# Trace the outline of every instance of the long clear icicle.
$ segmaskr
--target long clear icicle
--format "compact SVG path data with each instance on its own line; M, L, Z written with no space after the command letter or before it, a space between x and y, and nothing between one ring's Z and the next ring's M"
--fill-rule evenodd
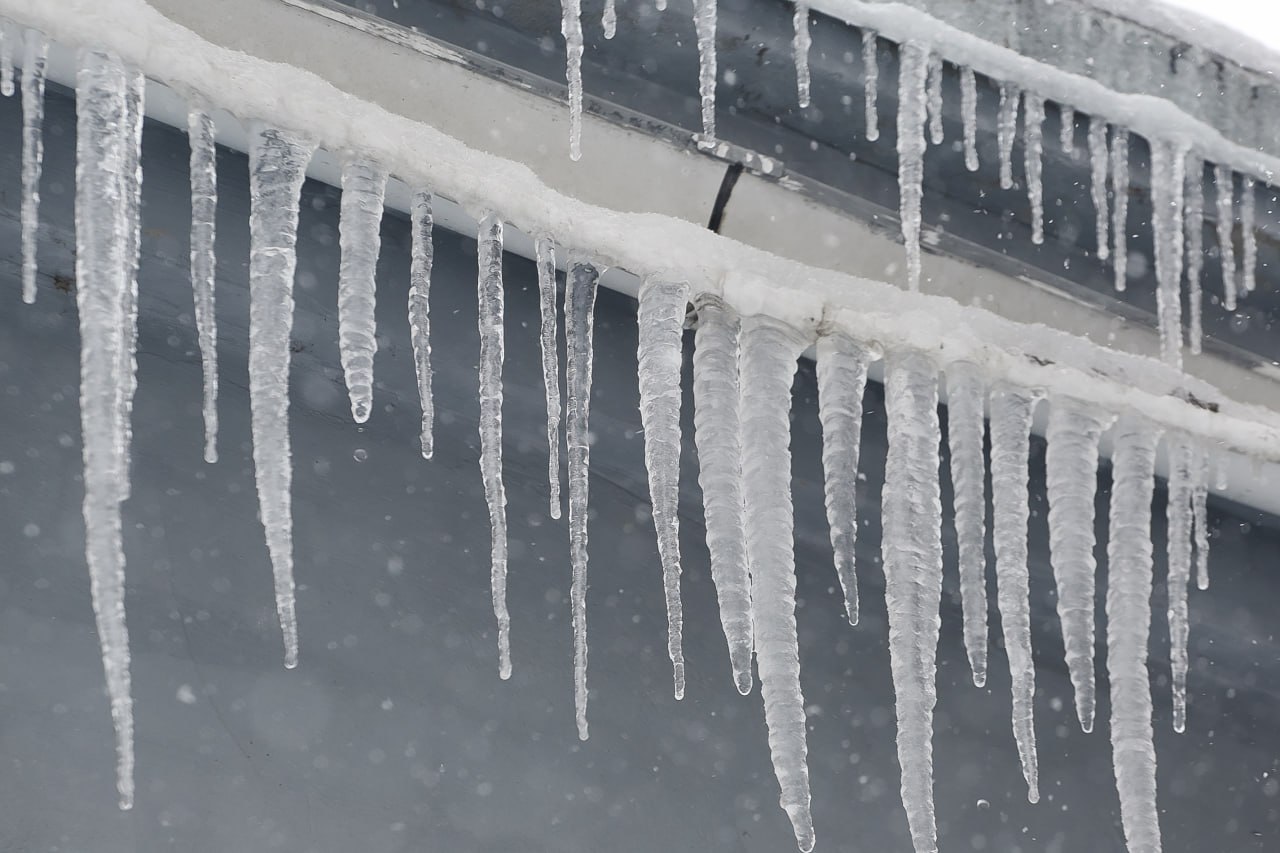
M927 104L929 116L929 137L932 144L939 145L944 141L943 110L943 78L944 67L942 57L938 54L931 51L928 59L927 82Z
M1245 174L1242 179L1240 206L1240 219L1242 238L1241 283L1244 293L1250 293L1256 288L1257 244L1255 228L1255 210L1256 206L1255 187L1255 179Z
M42 33L28 29L25 33L22 79L23 128L21 230L23 289L23 301L28 304L34 303L36 296L38 218L40 199L39 187L43 161L43 121L48 41Z
M876 31L864 27L861 32L864 87L865 139L873 143L879 139L878 119L878 40Z
M290 436L288 431L290 344L294 304L293 293L300 194L315 143L287 131L256 123L250 131L250 285L249 382L255 475L261 514L273 569L277 608L284 640L286 668L297 667L298 642L293 573Z
M937 373L934 364L923 353L891 353L886 360L886 404L889 440L882 497L882 549L889 630L889 644L897 723L897 750L901 771L901 797L916 853L936 853L938 848L933 793L933 711L936 704L936 664L942 572L940 466Z
M1027 91L1024 96L1024 165L1031 216L1032 232L1031 239L1034 244L1042 244L1044 240L1044 215L1042 173L1044 102L1043 97Z
M993 540L995 545L998 604L1012 684L1013 712L1013 729L1028 790L1028 800L1033 803L1039 800L1037 756L1034 722L1035 671L1031 645L1028 556L1029 499L1028 494L1030 428L1035 397L1027 391L1005 385L994 387L990 396L991 417L991 468L993 503Z
M131 227L120 215L128 190L121 178L128 159L124 150L132 143L125 102L129 73L114 56L95 52L81 55L77 77L76 291L81 343L81 409L85 490L83 508L92 598L116 737L117 785L122 810L133 807L133 727L128 633L125 620L124 571L120 503L128 467L117 442L116 420L122 380L118 367L125 344L122 317L126 310L127 274L125 230Z
M753 316L743 319L741 338L742 444L751 451L743 455L744 498L748 520L747 545L751 568L752 604L756 651L773 765L781 790L780 804L791 821L799 849L808 853L816 845L810 806L804 702L799 679L800 668L795 610L794 518L791 497L790 411L791 388L799 357L808 342L794 329L770 317Z
M566 46L566 74L570 115L570 158L576 162L581 156L582 107L583 99L582 63L584 49L584 42L581 18L581 0L561 0L562 14L561 30Z
M1166 443L1169 461L1166 514L1167 530L1166 543L1167 565L1167 616L1170 635L1170 649L1173 729L1177 732L1184 732L1186 720L1189 622L1188 617L1188 588L1191 576L1193 533L1193 446L1190 437L1180 434L1169 434Z
M1127 284L1127 264L1128 260L1127 239L1127 223L1129 176L1129 132L1121 127L1115 127L1112 133L1110 154L1109 158L1111 170L1111 189L1113 200L1113 211L1112 234L1113 239L1112 258L1114 272L1115 290L1124 291Z
M499 675L503 680L510 677L511 667L509 635L510 621L506 599L508 549L505 489L502 472L502 409L503 395L502 374L504 355L503 221L491 211L481 216L478 233L478 318L480 342L479 393L480 410L479 431L481 443L480 464L491 528L491 581L493 605L498 627Z
M694 19L699 57L699 88L701 104L703 134L707 141L713 140L716 134L715 123L717 68L717 49L716 44L717 18L717 0L694 0Z
M1095 211L1096 252L1098 259L1105 260L1110 256L1109 223L1107 197L1107 178L1109 174L1109 156L1107 140L1107 122L1097 115L1090 115L1089 120L1087 142L1090 160L1091 186L1091 197Z
M411 204L411 252L410 285L408 300L408 316L415 367L415 374L421 409L420 442L422 456L426 459L432 458L434 451L433 429L434 425L430 334L429 301L432 269L434 257L432 195L430 191L420 189L414 192Z
M1223 305L1229 311L1236 310L1237 298L1236 267L1233 236L1235 214L1234 207L1234 183L1233 174L1229 167L1214 165L1214 181L1217 217L1217 234L1221 267L1221 274L1224 294Z
M202 363L203 383L202 407L205 430L204 460L209 463L216 463L218 424L217 395L218 376L216 313L215 309L216 263L215 247L217 198L217 178L214 122L209 113L202 108L192 108L187 115L190 145L191 229L190 265L196 327Z
M926 144L924 135L926 114L925 94L928 59L928 49L919 43L909 42L902 46L899 57L899 107L897 115L897 141L901 227L905 245L907 262L907 285L912 292L919 290L921 271L920 244L921 222L921 207L923 192L923 160Z
M617 18L616 5L616 0L605 0L605 5L602 17L603 36L607 39L612 39L616 33Z
M694 421L699 464L699 483L703 494L706 536L722 625L728 645L732 673L737 690L745 696L752 690L752 635L750 583L743 496L739 374L738 370L740 321L735 311L713 294L700 294L695 301L698 319L693 360Z
M970 363L958 363L947 370L947 408L950 467L954 496L954 521L957 539L964 640L974 683L978 687L984 686L987 678L988 617L985 540L986 516L986 456L984 447L986 386L978 366Z
M1150 162L1152 197L1152 225L1157 283L1158 322L1162 361L1178 369L1182 366L1182 283L1184 226L1182 221L1185 174L1185 151L1172 143L1152 141Z
M977 148L977 92L976 75L971 67L962 66L960 70L961 105L963 129L963 137L965 164L968 171L976 171L979 167L979 160Z
M1000 97L997 118L997 137L1001 187L1007 190L1013 187L1012 154L1021 91L1012 84L1003 81L999 86Z
M1065 658L1074 693L1077 716L1083 730L1088 733L1093 729L1096 705L1094 661L1096 560L1094 555L1095 539L1095 503L1100 436L1115 418L1073 399L1058 397L1051 399L1047 438L1046 462L1050 555L1057 592L1057 610L1062 629Z
M1060 146L1063 152L1075 157L1075 112L1072 106L1060 103L1058 107L1059 115L1059 136Z
M368 160L353 158L344 163L339 227L341 252L338 294L338 313L340 358L349 394L352 416L356 423L366 423L372 411L374 360L377 349L375 310L376 300L376 269L380 246L380 225L388 176L386 170Z
M810 81L809 54L811 43L809 25L810 12L807 0L794 0L793 28L794 26L793 49L797 83L798 103L801 108L808 107L810 102Z
M1111 693L1111 737L1114 772L1120 799L1122 824L1128 850L1134 853L1160 853L1161 844L1156 803L1156 759L1153 742L1151 689L1147 663L1149 628L1151 620L1152 568L1151 511L1157 430L1135 418L1123 416L1114 432L1113 473L1108 551L1109 570L1106 602L1107 628L1107 662Z
M673 665L675 699L684 698L685 670L682 639L683 618L680 586L681 572L678 517L681 440L680 414L682 393L681 380L683 324L688 303L689 287L688 282L672 282L650 277L642 284L639 294L638 325L638 372L641 420L644 432L645 456L654 522L662 567L668 626L668 653Z
M1196 553L1196 576L1197 589L1208 590L1209 582L1208 564L1209 544L1207 505L1209 486L1209 457L1203 446L1197 443L1193 449L1193 468L1192 505L1195 547Z
M1185 173L1183 223L1186 252L1186 270L1189 312L1188 345L1193 355L1202 352L1203 330L1203 296L1202 289L1204 206L1203 182L1204 162L1192 152L1186 158Z
M862 402L872 352L841 332L831 331L820 338L816 347L816 363L819 398L819 414L822 427L826 509L837 574L844 595L846 614L851 624L856 625L859 619L859 605L856 575L857 485L863 407Z
M566 375L566 439L568 462L570 556L572 567L571 602L574 640L575 708L579 738L584 741L588 738L586 677L587 669L586 604L588 558L587 552L589 463L589 417L593 359L593 319L599 272L593 265L581 260L570 260L565 299Z
M560 434L561 404L557 342L557 313L556 298L557 294L555 246L551 238L543 236L535 239L535 251L539 290L540 320L540 343L547 416L549 499L550 516L554 519L561 518L560 467Z

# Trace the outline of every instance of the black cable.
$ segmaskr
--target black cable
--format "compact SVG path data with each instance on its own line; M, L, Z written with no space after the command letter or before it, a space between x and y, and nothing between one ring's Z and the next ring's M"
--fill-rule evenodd
M715 233L719 233L726 208L733 190L744 168L742 162L734 162L729 165L723 178L716 197L710 219L707 227Z

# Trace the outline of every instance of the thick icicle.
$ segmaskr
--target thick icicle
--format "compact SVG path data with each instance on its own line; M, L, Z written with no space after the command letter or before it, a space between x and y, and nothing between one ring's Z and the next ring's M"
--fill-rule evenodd
M1024 96L1024 167L1031 213L1032 234L1031 239L1034 244L1042 244L1044 240L1044 223L1042 169L1044 102L1043 97L1027 91Z
M1203 181L1204 163L1196 154L1188 154L1185 167L1183 225L1186 250L1186 272L1188 288L1189 321L1188 342L1192 354L1198 354L1202 351L1203 329L1203 301L1202 286L1204 207Z
M1115 290L1124 291L1127 284L1127 221L1129 178L1129 132L1121 127L1115 127L1112 132L1110 156L1111 178L1111 192L1114 200L1112 230L1113 241L1112 258L1114 272Z
M1224 292L1223 305L1229 311L1236 311L1237 297L1236 269L1233 236L1235 214L1234 209L1234 183L1233 174L1229 167L1214 165L1214 180L1217 216L1217 234Z
M988 614L985 541L986 515L986 456L984 447L986 387L979 368L972 363L959 363L949 368L946 374L948 398L947 407L950 466L954 497L954 519L957 541L965 644L974 683L978 687L984 686L987 678Z
M680 415L682 393L681 380L683 324L688 303L689 287L688 282L671 282L649 277L642 285L639 293L638 326L638 372L641 420L644 432L645 454L654 523L662 566L668 625L668 653L673 665L675 699L684 698L685 670L682 640L681 572L678 517L681 438Z
M1203 447L1198 443L1193 446L1192 483L1192 506L1196 560L1197 587L1201 590L1207 590L1209 585L1208 563L1209 545L1207 502L1209 487L1209 458Z
M217 359L217 333L215 303L216 273L215 238L216 231L217 185L215 130L211 116L202 108L192 108L188 115L190 150L190 180L192 209L190 263L195 319L203 370L203 417L205 429L204 460L209 463L217 462L218 411L217 406L218 366Z
M699 88L701 104L703 133L707 141L713 140L716 134L715 123L715 111L717 72L717 51L715 42L717 27L717 0L694 0L694 18L699 56Z
M1114 771L1120 800L1122 825L1130 853L1160 853L1161 844L1156 803L1156 759L1153 742L1150 679L1146 663L1151 616L1152 566L1151 513L1155 451L1159 435L1155 429L1133 417L1123 417L1116 428L1112 460L1113 482L1110 510L1109 569L1106 603L1108 672L1111 689L1111 737Z
M561 518L560 467L560 430L561 408L558 356L556 336L557 326L555 244L546 236L535 239L535 250L539 289L540 315L540 341L543 379L545 390L547 421L549 496L550 515L554 519Z
M936 663L942 571L941 523L942 517L939 471L940 426L937 413L937 370L926 355L907 352L890 354L886 361L886 404L889 440L882 497L882 547L891 665L897 721L897 750L901 771L901 795L916 853L936 853L938 848L933 795L932 715L936 702Z
M125 101L131 73L113 56L95 52L82 54L77 76L76 292L81 342L81 410L85 490L83 508L91 592L116 737L118 791L122 810L133 807L133 727L128 633L125 620L124 569L120 507L128 466L118 443L117 419L123 379L118 368L126 345L124 317L129 287L126 232L133 226L120 215L130 191L122 177L129 160L125 150L134 144Z
M740 320L734 310L716 296L702 293L695 301L698 319L693 360L694 422L699 464L699 483L703 493L707 543L723 629L726 637L735 686L745 696L753 689L751 660L753 648L750 590L741 471L740 388L738 369Z
M502 680L510 677L511 667L509 636L510 622L506 599L508 549L505 488L502 473L502 407L503 397L502 374L504 354L503 223L492 211L481 216L478 233L478 316L480 343L479 392L480 411L479 432L481 443L480 465L491 527L491 581L493 605L498 627L499 673Z
M562 12L561 31L566 43L566 73L570 114L570 158L576 161L581 157L582 103L583 99L582 62L584 50L584 42L581 18L581 0L561 0Z
M290 345L294 303L293 294L300 192L315 143L274 127L255 124L250 133L250 288L249 381L254 463L261 517L273 568L276 601L285 647L285 667L297 667L298 646L293 577L290 439L288 430Z
M1090 159L1091 185L1091 197L1095 210L1096 252L1098 259L1105 260L1110 256L1109 225L1107 198L1107 179L1109 172L1109 155L1107 141L1107 122L1097 115L1090 115L1087 142Z
M572 566L571 604L574 639L575 699L576 720L580 739L585 741L589 735L586 714L588 696L586 683L587 661L586 619L589 456L589 416L593 360L593 319L599 272L589 263L579 260L570 260L565 299L566 370L566 439L568 462L570 555Z
M860 616L856 577L857 485L864 392L868 367L874 356L872 352L841 332L831 331L819 339L815 350L819 396L819 412L823 434L823 463L825 478L825 502L837 574L844 594L846 614L851 624L856 625Z
M415 366L415 372L421 410L420 446L423 457L430 460L434 451L433 435L434 417L430 336L429 299L433 258L433 227L432 194L426 190L417 190L413 196L411 206L411 258L408 315Z
M1242 238L1241 283L1244 293L1250 293L1255 289L1256 281L1257 245L1255 228L1255 179L1245 174L1242 179L1240 207L1240 219Z
M1162 361L1178 369L1182 367L1182 282L1184 225L1182 220L1183 190L1185 179L1185 151L1171 143L1152 141L1150 162L1153 212L1152 224L1157 282L1158 321Z
M1007 190L1013 187L1012 154L1021 91L1013 84L1002 82L999 87L1000 97L997 118L997 136L1001 187Z
M943 112L943 75L944 69L942 57L938 53L930 52L928 60L927 83L927 102L929 117L929 136L932 144L939 145L944 141Z
M975 72L969 66L962 66L960 70L961 104L963 131L965 164L968 171L975 171L980 167L977 148L977 89Z
M1100 436L1115 418L1070 398L1056 397L1051 402L1047 436L1046 463L1050 554L1057 592L1057 610L1062 628L1065 658L1074 691L1077 716L1084 732L1092 731L1095 717L1096 695L1094 666L1096 561L1094 556L1095 538L1095 502Z
M796 330L770 317L752 316L744 319L741 332L742 444L751 451L743 455L744 498L748 520L747 545L751 568L752 604L756 652L773 764L781 789L780 804L789 816L800 851L810 852L816 843L810 809L804 702L799 679L800 668L795 610L794 518L791 497L790 413L791 389L798 359L808 342Z
M1060 146L1064 152L1075 157L1075 115L1074 108L1069 105L1060 103L1058 108L1059 112L1059 132Z
M605 6L602 17L603 36L607 39L612 39L616 33L617 16L616 7L616 0L605 0Z
M1175 732L1184 732L1186 717L1189 625L1187 597L1191 574L1193 527L1192 503L1193 499L1193 447L1190 437L1179 434L1170 434L1166 443L1169 460L1166 515L1167 527L1167 614L1170 636L1170 650L1173 720Z
M809 5L807 0L794 0L793 28L794 26L793 49L797 81L798 103L801 108L808 107L810 102L810 85L809 52L811 44L809 25Z
M1027 559L1029 507L1028 491L1030 430L1035 399L1030 392L1010 386L997 386L991 392L991 468L993 503L993 540L995 545L998 604L1012 684L1014 733L1028 790L1028 800L1033 803L1039 800L1037 756L1034 722L1035 671L1031 645L1028 564Z
M365 159L348 159L343 165L340 221L339 225L341 253L338 295L338 313L340 357L349 393L352 415L356 423L366 423L372 411L374 360L377 348L375 312L376 294L376 269L380 246L380 227L388 173L383 169Z
M38 216L40 199L39 187L43 161L43 130L45 79L48 50L48 42L43 34L35 30L27 30L25 34L22 79L23 130L21 228L23 287L23 302L30 304L36 300Z
M873 143L879 139L878 118L878 40L876 31L864 27L861 32L864 88L865 139Z
M928 49L917 42L909 42L901 46L899 57L899 107L897 115L897 141L901 227L907 256L907 284L911 291L919 291L921 272L920 245L921 221L921 206L923 190L923 159L926 145L924 136L926 113L925 95Z
M14 46L19 30L5 21L0 27L0 94L6 97L12 96L15 92L14 55Z

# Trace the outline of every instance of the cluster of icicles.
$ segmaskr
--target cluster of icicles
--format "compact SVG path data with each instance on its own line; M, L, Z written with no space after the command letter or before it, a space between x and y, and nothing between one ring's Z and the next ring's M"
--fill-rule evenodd
M802 851L814 847L797 640L788 416L797 359L815 345L831 542L850 623L859 619L854 567L859 436L868 365L884 358L890 439L882 501L884 566L903 799L916 851L936 851L931 745L942 570L939 375L945 375L965 639L975 684L984 684L987 668L984 412L989 408L998 606L1012 677L1013 730L1031 801L1038 799L1027 567L1028 443L1037 390L987 382L973 363L939 364L922 352L881 351L832 327L803 332L766 316L739 316L729 301L676 280L650 278L640 290L638 371L648 473L669 619L669 647L678 698L684 693L678 525L682 338L690 302L697 317L693 370L696 443L711 563L735 686L749 694L755 657L781 798ZM87 560L117 742L120 807L133 803L133 732L120 505L129 496L130 412L136 383L137 288L144 77L107 52L85 50L78 62L76 227ZM1152 581L1151 501L1159 428L1135 413L1108 414L1074 399L1053 398L1047 456L1052 558L1066 652L1080 723L1088 731L1094 723L1094 505L1099 438L1110 428L1114 449L1107 607L1112 739L1125 834L1132 850L1159 850L1151 698L1146 664ZM253 458L288 668L299 662L292 561L288 379L299 196L316 141L257 122L250 129L251 232L249 361ZM586 627L589 412L592 377L592 320L600 266L585 255L570 254L563 308L567 349L565 414L577 727L587 738ZM480 217L478 246L480 461L492 526L492 586L502 678L511 674L506 582L508 550L502 468L503 220L488 211ZM340 228L339 337L353 418L363 422L371 412L376 262L387 170L354 155L344 163ZM1207 451L1187 435L1164 433L1169 460L1169 609L1175 729L1186 723L1187 589L1195 555L1200 587L1207 586ZM216 368L214 316L216 178L213 122L204 106L190 109L191 271L204 382L206 461L216 460ZM411 286L407 305L422 408L421 452L432 456L432 402L428 306L432 258L432 194L424 188L413 194ZM560 517L556 245L543 235L536 240L552 515ZM26 34L27 163L38 172L40 83L44 40ZM22 211L35 210L34 183L28 183Z
M1185 338L1192 354L1200 353L1202 341L1202 291L1205 171L1210 168L1215 191L1216 229L1223 283L1222 306L1236 311L1237 296L1254 290L1257 249L1254 227L1256 178L1242 173L1237 202L1233 169L1222 165L1210 165L1184 141L1148 140L1161 359L1181 369L1184 333L1182 316L1184 264L1189 314ZM918 291L921 277L921 238L924 161L927 144L942 145L944 58L921 41L898 44L898 111L896 116L900 223L906 251L906 284ZM1116 290L1125 291L1128 271L1128 203L1131 132L1121 126L1109 127L1106 118L1095 115L1087 117L1087 149L1090 159L1091 197L1096 213L1097 257L1112 262ZM1000 184L1005 191L1014 187L1013 152L1020 108L1023 120L1024 175L1031 211L1032 243L1044 242L1044 202L1042 176L1044 98L1011 82L1000 82L997 127ZM715 140L716 44L717 0L693 0L700 64L699 84L704 144ZM570 155L577 161L581 153L582 76L583 36L580 0L562 0L562 31L567 45L570 116ZM879 138L877 96L879 82L878 33L865 26L862 30L865 138L872 143ZM960 87L965 165L972 172L980 168L977 146L977 73L965 65L956 69ZM809 4L795 0L793 45L800 107L809 106ZM1076 113L1072 105L1057 105L1062 150L1076 158ZM605 12L605 37L612 38L617 17L611 1ZM1242 256L1238 270L1233 235L1237 218L1242 236Z

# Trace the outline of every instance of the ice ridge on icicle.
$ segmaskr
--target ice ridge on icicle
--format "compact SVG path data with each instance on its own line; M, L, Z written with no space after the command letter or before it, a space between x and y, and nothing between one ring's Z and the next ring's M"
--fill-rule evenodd
M1091 197L1095 212L1096 250L1097 257L1104 261L1110 256L1109 233L1109 214L1107 200L1107 180L1109 173L1109 154L1107 140L1107 122L1095 114L1089 117L1087 140L1090 161L1091 187Z
M717 69L717 57L715 40L717 27L717 0L694 0L694 18L699 56L699 88L701 105L703 134L708 141L713 140L716 134L715 123L715 112Z
M979 167L979 161L977 147L977 89L975 72L969 66L963 66L960 70L961 103L965 165L968 171L976 171Z
M1217 214L1217 234L1224 296L1223 301L1224 307L1229 311L1235 311L1237 303L1236 268L1233 237L1234 223L1234 190L1233 173L1229 168L1216 164L1213 171Z
M350 399L352 417L357 424L367 422L372 410L374 358L377 350L375 311L376 297L376 268L380 247L380 224L388 175L384 169L364 159L355 158L346 160L343 167L339 231L341 252L338 295L338 317L341 362Z
M1012 155L1021 91L1012 83L1002 82L999 86L999 102L997 118L997 138L1001 187L1007 190L1013 187Z
M936 702L936 664L942 572L941 522L942 516L939 470L940 426L937 413L938 395L936 366L924 353L890 353L886 360L886 404L889 440L882 497L882 547L891 667L897 723L897 752L901 770L901 796L916 853L936 853L938 848L933 793L932 715Z
M479 395L480 410L479 429L481 444L480 464L491 529L491 586L493 603L498 629L499 673L502 680L510 677L511 667L509 635L510 621L506 599L508 549L505 489L502 472L502 409L503 395L502 374L504 354L503 223L493 212L486 212L480 219L477 244L478 266L478 317L480 344Z
M1158 326L1162 361L1178 369L1182 367L1182 281L1184 224L1182 220L1186 150L1172 143L1153 140L1150 144L1150 164L1152 196L1152 225L1157 283Z
M873 143L879 139L878 118L878 44L877 33L873 30L864 27L861 34L864 86L865 139Z
M1062 631L1066 662L1073 688L1078 719L1084 732L1092 731L1095 716L1096 694L1094 665L1096 560L1094 556L1095 538L1095 503L1100 436L1115 419L1090 406L1067 397L1056 397L1050 400L1050 414L1047 432L1046 468L1050 557L1057 590L1057 609Z
M743 319L741 337L742 444L751 451L743 455L744 498L748 523L747 544L751 573L754 638L772 760L781 790L780 804L791 821L799 849L808 853L816 845L810 806L804 702L799 679L800 668L795 609L794 519L791 498L790 410L792 385L799 357L808 342L797 330L766 316L751 316Z
M293 293L300 194L315 143L290 132L258 123L251 128L249 139L250 169L250 266L249 384L255 477L264 528L273 569L276 601L283 636L286 668L295 668L299 659L293 573L290 440L288 427L290 346L294 303Z
M1044 102L1043 97L1027 91L1024 96L1024 167L1031 213L1032 243L1039 245L1044 242L1044 215L1042 173Z
M984 447L986 386L978 367L971 363L957 363L947 369L947 415L951 478L953 486L954 519L957 541L964 639L974 684L980 688L986 684L988 634L985 536L986 522L986 456Z
M807 0L794 0L793 28L794 26L793 49L797 82L798 104L801 108L808 107L810 102L810 82L809 53L811 42L809 23L810 12Z
M722 626L727 641L734 684L744 696L752 689L752 655L753 647L750 588L742 482L739 362L739 318L732 308L714 295L702 294L694 299L698 320L693 358L693 379L695 438L699 462L699 483L703 494L706 535L713 579L716 588Z
M430 336L429 299L433 258L433 227L432 194L426 190L416 190L411 200L411 252L410 283L407 309L415 367L415 374L421 409L420 443L422 456L426 459L432 458L434 450L433 432L434 422Z
M217 438L218 428L217 389L218 379L216 314L215 307L216 269L215 241L216 233L217 187L215 128L210 114L202 108L192 108L187 115L190 147L191 227L190 270L193 292L194 312L202 364L203 388L202 407L205 430L204 460L209 463L217 462Z
M1173 729L1177 732L1184 732L1186 720L1189 622L1187 598L1192 562L1193 517L1192 513L1194 452L1191 437L1182 434L1170 433L1166 441L1169 463L1166 515L1167 527L1167 615L1170 637L1170 649Z
M1204 162L1193 153L1188 153L1185 166L1183 225L1186 250L1186 268L1189 314L1188 343L1192 354L1198 354L1202 351L1203 329L1203 297L1202 288L1204 205L1203 184Z
M921 228L921 207L923 191L923 159L926 146L925 135L926 105L925 101L928 49L919 43L909 42L901 46L899 57L899 107L897 117L897 144L901 226L907 258L907 283L910 291L918 291L921 277L920 240Z
M558 520L561 516L559 436L560 432L561 404L557 342L556 338L557 326L555 245L551 238L543 236L535 239L535 252L539 291L540 321L540 344L547 416L549 507L551 517Z
M689 283L647 278L639 291L638 326L638 375L641 419L644 432L645 457L654 523L662 567L668 626L668 653L673 665L674 693L676 700L684 697L685 671L682 638L681 572L678 517L681 438L680 416L682 392L681 379L683 324L688 303Z
M1114 202L1113 211L1112 234L1113 239L1112 260L1114 272L1115 290L1124 291L1127 284L1127 264L1128 260L1127 239L1127 221L1129 178L1129 132L1121 127L1115 127L1112 132L1111 147L1109 158L1111 170L1111 191Z
M125 281L124 304L120 319L123 345L118 351L119 362L117 366L119 380L114 424L118 452L123 462L120 500L127 500L131 489L132 408L137 385L136 358L138 307L138 287L137 278L141 232L141 147L144 111L145 79L140 72L130 70L127 75L124 95L127 142L123 149L123 161L119 174L121 185L120 205L117 214L121 220L121 234L124 241L123 272Z
M23 289L23 301L29 305L35 301L36 293L38 217L40 198L39 187L43 161L43 121L48 41L42 33L30 29L25 31L22 76L23 141L21 180L22 184L21 227Z
M1031 643L1029 590L1028 549L1029 498L1028 493L1030 431L1035 398L1029 391L1000 384L991 391L991 469L993 504L993 538L996 556L997 599L1012 685L1012 724L1024 776L1028 785L1028 800L1033 803L1039 800L1037 754L1034 726L1035 674Z
M1111 738L1114 770L1120 802L1123 829L1129 853L1159 853L1161 846L1156 800L1156 759L1153 742L1151 689L1147 663L1152 585L1151 509L1157 429L1133 416L1124 416L1114 430L1113 481L1110 509L1109 568L1106 602L1107 628L1107 662L1111 696Z
M583 90L582 75L582 61L584 50L584 42L581 18L581 0L561 0L562 14L561 30L566 46L566 73L570 114L570 156L572 160L579 160L581 156L581 137Z
M943 77L944 67L942 57L938 54L931 51L928 59L927 82L927 103L929 118L929 134L930 142L934 145L940 145L944 140L943 113Z

